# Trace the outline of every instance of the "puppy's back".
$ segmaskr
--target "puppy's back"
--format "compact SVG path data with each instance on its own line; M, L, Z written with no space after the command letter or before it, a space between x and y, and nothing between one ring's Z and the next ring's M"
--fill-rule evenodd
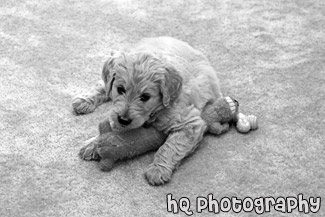
M183 59L183 61L187 61L189 63L197 61L207 61L207 58L199 51L190 46L189 44L180 40L171 37L164 36L160 37L145 38L138 43L132 49L139 52L148 52L155 53L162 56L170 61L174 60L179 61L179 59Z
M189 98L192 104L199 109L203 109L207 102L212 101L222 96L216 71L215 71L206 57L199 51L193 48L187 43L171 37L156 37L154 38L145 38L135 45L132 50L135 52L148 52L157 55L159 59L164 59L166 63L171 65L179 72L183 79L183 85L182 98Z

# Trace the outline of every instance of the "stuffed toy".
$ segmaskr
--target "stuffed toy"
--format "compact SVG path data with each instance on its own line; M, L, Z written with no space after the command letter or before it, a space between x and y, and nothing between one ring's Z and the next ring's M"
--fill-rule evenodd
M235 120L238 112L239 103L234 99L230 97L222 97L224 98L220 98L214 102L207 105L203 111L201 116L203 120L205 120L208 126L208 132L212 134L219 135L229 130L229 123Z
M252 130L257 129L257 120L256 116L252 115L247 116L243 114L238 112L239 106L238 101L228 96L226 97L220 98L216 101L212 103L207 105L201 115L203 120L205 120L208 125L208 132L213 133L211 134L219 135L229 130L229 123L234 122L236 123L237 130L242 133L246 133Z
M253 115L249 115L247 116L241 113L239 113L236 115L236 119L237 123L236 126L238 131L242 133L246 133L250 131L251 130L256 130L258 128L257 117Z
M99 134L92 143L96 148L94 155L98 155L94 158L100 160L99 165L100 169L104 171L108 171L112 169L115 161L122 160L134 157L150 151L157 150L165 141L168 136L152 127L147 128L143 127L122 132L113 132L111 128L108 120L99 123Z
M95 152L96 158L100 160L99 166L101 170L108 171L112 169L115 161L131 158L147 152L157 150L165 141L168 135L166 135L152 127L143 127L123 132L113 132L107 119L99 124L99 135L92 142L96 148ZM229 123L233 122L237 123L237 130L242 133L246 133L257 128L257 121L256 117L252 115L246 116L243 114L238 112L239 103L234 99L230 97L223 97L225 98L220 98L216 101L207 105L201 115L202 119L206 121L207 125L207 130L210 134L219 135L229 130Z

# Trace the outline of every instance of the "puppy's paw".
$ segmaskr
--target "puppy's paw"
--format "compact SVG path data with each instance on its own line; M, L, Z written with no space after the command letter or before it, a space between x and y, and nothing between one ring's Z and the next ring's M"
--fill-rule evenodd
M145 176L148 181L151 185L161 185L169 181L170 180L172 175L172 171L160 166L152 164L150 164L146 172L145 171Z
M97 145L95 141L96 139L96 137L93 137L85 142L86 145L79 151L79 155L81 159L88 161L93 160L99 160L100 158L97 152Z
M72 106L76 114L87 114L93 112L96 108L95 104L94 103L89 97L90 96L84 95L79 95L75 97L74 97L72 101Z

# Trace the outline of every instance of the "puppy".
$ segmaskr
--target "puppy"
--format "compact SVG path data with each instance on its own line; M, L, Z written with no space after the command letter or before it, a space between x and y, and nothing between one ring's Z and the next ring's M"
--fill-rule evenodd
M112 52L103 67L102 76L104 85L88 95L78 96L73 99L73 107L76 113L83 114L92 112L100 105L111 100L114 108L109 111L108 117L111 127L115 131L120 131L138 128L145 124L149 124L168 135L167 140L155 154L154 159L145 172L145 176L151 185L161 185L170 180L173 172L179 165L182 159L194 151L197 147L207 129L207 124L201 117L201 113L207 104L214 101L221 96L217 74L203 54L186 43L170 37L145 38L133 47L122 52ZM80 154L83 159L91 159L96 148L90 144L83 148Z

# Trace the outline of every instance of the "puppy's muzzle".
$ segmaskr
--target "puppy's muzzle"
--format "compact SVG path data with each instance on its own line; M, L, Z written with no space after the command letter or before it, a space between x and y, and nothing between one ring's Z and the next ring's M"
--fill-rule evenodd
M124 117L118 116L118 121L120 124L125 126L129 125L132 121L132 119L129 119Z

